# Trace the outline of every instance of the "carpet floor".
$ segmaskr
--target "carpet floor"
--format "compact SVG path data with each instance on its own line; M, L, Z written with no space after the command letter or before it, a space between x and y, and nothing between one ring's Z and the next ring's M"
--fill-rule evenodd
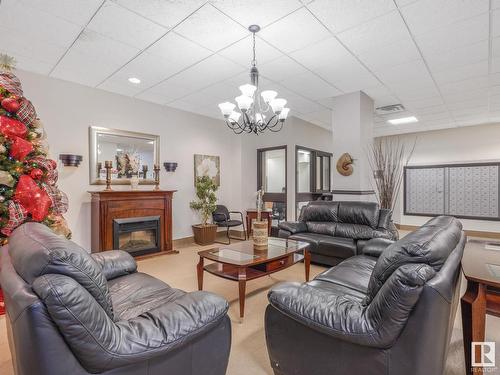
M269 362L265 341L263 316L267 303L267 292L274 284L284 281L304 281L304 266L301 262L287 269L269 276L254 280L247 283L247 295L244 319L239 318L238 292L237 283L222 279L206 273L204 277L204 290L213 292L225 297L230 303L229 315L232 322L232 343L230 359L227 375L273 375ZM198 260L197 253L202 247L193 244L177 248L181 253L174 255L166 255L139 261L138 263L139 271L150 274L177 288L189 291L197 290L196 267ZM445 375L461 375L465 374L460 312L458 312L454 327L449 354L447 361ZM0 317L0 375L14 375L6 332L5 317ZM487 316L487 341L494 341L500 344L500 319ZM311 265L311 279L326 268L315 265ZM497 364L500 364L500 348L497 344ZM500 374L499 368L489 374ZM465 285L465 280L462 284L463 290Z

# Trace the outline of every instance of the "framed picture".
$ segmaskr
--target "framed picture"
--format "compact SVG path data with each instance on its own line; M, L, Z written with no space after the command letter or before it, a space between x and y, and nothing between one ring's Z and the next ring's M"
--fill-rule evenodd
M220 156L215 156L195 154L194 157L194 181L195 185L198 177L207 176L211 177L216 185L220 187Z

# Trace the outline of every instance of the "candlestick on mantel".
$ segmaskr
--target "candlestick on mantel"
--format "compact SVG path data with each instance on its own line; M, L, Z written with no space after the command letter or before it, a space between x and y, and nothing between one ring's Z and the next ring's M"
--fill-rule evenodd
M112 191L111 184L111 171L113 164L112 166L112 161L105 161L106 177L106 187L105 191Z
M154 164L154 169L153 167L154 172L155 186L154 190L160 190L160 185L159 187L160 181L159 175L160 171L160 165L158 164Z

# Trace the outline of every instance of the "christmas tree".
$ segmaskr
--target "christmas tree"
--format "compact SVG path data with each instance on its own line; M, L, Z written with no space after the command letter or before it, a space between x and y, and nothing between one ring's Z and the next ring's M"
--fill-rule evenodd
M8 56L0 54L0 244L6 244L12 231L24 222L29 221L40 222L50 227L57 233L69 238L71 234L62 215L67 212L68 202L66 195L58 189L56 184L58 176L56 162L48 158L48 147L43 126L37 117L35 109L31 102L24 97L20 81L12 72L14 60Z

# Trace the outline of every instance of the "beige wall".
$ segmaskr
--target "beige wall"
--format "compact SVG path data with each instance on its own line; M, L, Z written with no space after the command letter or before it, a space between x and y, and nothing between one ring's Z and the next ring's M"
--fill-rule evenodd
M408 134L399 137L410 145L416 138L417 142L410 164L418 165L471 162L500 161L500 124L491 124L442 130ZM410 225L420 225L426 222L429 218L425 217L403 215L403 194L402 189L394 215L396 223ZM462 220L465 229L500 232L500 223L495 221L477 220Z

